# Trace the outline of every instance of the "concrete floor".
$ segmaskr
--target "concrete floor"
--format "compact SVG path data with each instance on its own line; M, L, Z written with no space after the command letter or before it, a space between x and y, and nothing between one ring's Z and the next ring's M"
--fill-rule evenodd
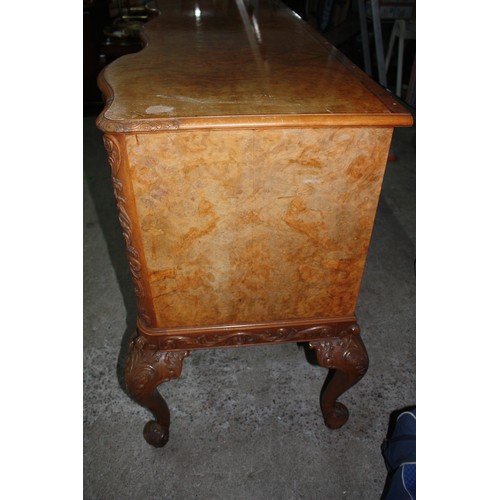
M415 402L415 127L396 130L392 146L397 160L388 164L356 313L370 357L370 367L365 377L340 399L350 408L351 418L343 428L333 431L324 426L319 407L319 394L327 371L308 363L301 348L294 344L278 346L195 351L185 361L181 378L159 387L169 404L172 416L170 441L165 448L155 449L144 441L141 431L150 414L131 400L124 391L122 374L125 351L135 322L135 302L112 192L108 165L100 134L94 125L95 116L85 116L84 122L84 498L100 500L191 499L253 500L308 499L379 499L384 487L386 471L380 447L386 433L391 412Z

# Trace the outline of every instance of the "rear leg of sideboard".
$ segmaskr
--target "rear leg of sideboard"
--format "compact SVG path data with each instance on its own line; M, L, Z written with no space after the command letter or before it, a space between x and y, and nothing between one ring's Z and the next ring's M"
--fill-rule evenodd
M327 377L320 399L321 408L326 425L330 428L335 429L344 425L348 419L349 413L345 405L336 401L339 397L362 378L367 371L369 359L366 349L359 335L359 325L353 325L347 332L343 332L341 336L308 343L316 352L319 365L332 370Z
M189 355L189 351L162 351L148 343L142 336L138 335L130 342L127 364L125 371L125 382L129 393L134 400L154 414L155 420L148 422L144 428L144 436L147 442L153 446L158 447L164 446L169 438L170 412L167 404L157 389L158 385L165 381L177 378L181 375L183 359Z

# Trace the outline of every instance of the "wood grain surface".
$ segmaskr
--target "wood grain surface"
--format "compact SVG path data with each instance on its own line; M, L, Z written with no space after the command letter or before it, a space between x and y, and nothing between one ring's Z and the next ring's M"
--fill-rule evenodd
M388 93L375 83L290 10L278 1L236 0L158 0L161 15L146 25L144 35L147 45L141 52L122 57L108 66L100 76L100 87L108 99L108 106L98 120L99 127L106 132L126 132L215 128L250 128L276 126L284 127L350 125L404 126L412 123L411 115Z
M246 322L261 322L285 319L353 315L356 303L392 132L386 128L344 128L339 129L206 131L127 135L128 160L131 179L134 186L140 230L156 317L161 327L213 325Z

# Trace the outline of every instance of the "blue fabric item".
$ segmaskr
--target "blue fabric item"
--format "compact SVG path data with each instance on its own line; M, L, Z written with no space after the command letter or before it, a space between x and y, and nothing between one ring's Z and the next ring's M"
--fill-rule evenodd
M409 494L410 498L416 499L416 463L408 463L402 465L403 471L403 483L406 489Z
M388 471L388 475L385 492L382 500L416 500L416 409L406 410L398 415L394 428L390 435L384 442L382 446L382 451Z

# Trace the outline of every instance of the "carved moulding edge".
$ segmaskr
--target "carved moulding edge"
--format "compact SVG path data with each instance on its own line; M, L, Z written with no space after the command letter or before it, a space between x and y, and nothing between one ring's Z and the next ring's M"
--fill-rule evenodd
M148 327L139 318L137 324L138 331L151 345L155 345L161 350L185 350L272 344L295 342L305 342L346 336L359 333L359 328L354 317L339 317L337 318L321 318L309 320L289 321L235 325L224 325L207 327L162 329Z
M103 140L107 153L112 175L112 184L118 212L118 217L125 243L127 256L135 293L138 303L138 316L143 323L147 325L151 325L151 319L147 313L144 305L145 293L139 252L134 245L133 225L127 210L127 203L124 186L120 176L120 169L122 161L119 143L113 136L104 133Z

